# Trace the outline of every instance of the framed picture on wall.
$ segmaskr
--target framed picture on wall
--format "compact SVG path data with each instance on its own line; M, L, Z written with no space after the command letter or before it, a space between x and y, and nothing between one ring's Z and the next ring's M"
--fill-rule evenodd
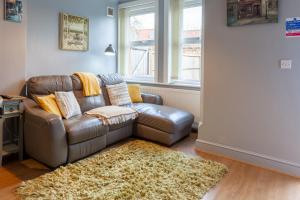
M4 17L6 21L8 21L20 23L22 22L23 9L23 5L22 0L4 0Z
M65 13L60 13L60 41L59 43L60 49L64 50L75 51L88 51L89 47L89 19L85 17L83 17L72 15Z
M227 0L227 25L230 26L239 26L251 24L273 23L277 23L278 21L278 0Z
M110 17L114 17L114 8L110 7L107 7L107 16Z

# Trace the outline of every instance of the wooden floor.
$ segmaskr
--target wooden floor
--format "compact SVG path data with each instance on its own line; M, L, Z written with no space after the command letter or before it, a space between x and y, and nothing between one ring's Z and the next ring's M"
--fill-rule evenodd
M207 194L204 198L204 200L300 200L300 179L295 178L271 171L250 165L222 157L206 153L196 149L194 145L196 138L196 134L190 134L192 135L171 148L181 151L191 155L200 156L206 159L214 160L222 163L228 166L229 172L220 183ZM15 189L22 181L34 178L50 171L49 169L34 161L29 159L21 162L17 161L7 161L3 168L0 168L0 200L12 199L16 199L14 192Z

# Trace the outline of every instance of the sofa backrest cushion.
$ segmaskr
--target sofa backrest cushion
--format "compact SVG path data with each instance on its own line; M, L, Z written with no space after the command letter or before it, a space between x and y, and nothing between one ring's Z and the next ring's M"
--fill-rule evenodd
M82 84L79 78L74 75L70 76L64 75L59 76L44 76L34 77L30 78L27 82L27 96L32 99L35 100L34 96L39 95L41 96L46 95L53 94L61 91L66 92L73 91L83 113L87 111L98 107L105 106L105 101L103 95L94 96L88 97L83 96L83 89ZM99 78L100 88L101 86L101 82Z
M27 85L27 96L30 98L34 99L35 94L36 95L46 95L53 94L57 91L62 91L66 92L71 91L73 90L72 81L71 77L62 75L63 76L45 76L33 77L28 80Z
M114 73L113 74L99 75L98 76L101 80L101 86L102 92L105 102L106 105L111 105L111 102L110 102L108 93L106 87L108 85L114 85L119 84L125 81L123 79L120 74Z
M99 75L101 79L103 87L104 86L109 85L113 85L118 84L124 82L124 81L120 74L114 73L110 74Z
M93 96L85 97L83 94L83 88L82 83L78 76L74 75L71 76L73 87L73 91L76 98L80 106L81 110L83 113L89 110L91 110L100 107L105 106L105 101L103 95L101 94L97 96ZM100 88L101 86L101 82L99 78Z

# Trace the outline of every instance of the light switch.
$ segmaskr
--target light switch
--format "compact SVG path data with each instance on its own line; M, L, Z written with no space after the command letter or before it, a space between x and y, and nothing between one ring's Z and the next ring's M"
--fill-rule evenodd
M292 69L292 60L281 60L281 69L290 69L288 70Z

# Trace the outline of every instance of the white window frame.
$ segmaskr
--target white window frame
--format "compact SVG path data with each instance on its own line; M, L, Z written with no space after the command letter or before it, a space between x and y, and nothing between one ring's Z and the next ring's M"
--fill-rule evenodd
M171 67L170 64L171 55L169 50L170 48L170 41L171 35L170 30L170 17L169 10L170 0L163 0L164 4L164 15L161 19L160 15L159 0L138 0L119 4L119 8L123 8L130 9L134 12L138 13L138 9L146 10L147 5L150 7L154 5L155 9L155 17L156 15L155 24L155 73L154 78L144 77L136 77L129 79L125 77L125 80L129 82L140 83L148 83L160 85L169 85L181 87L194 88L201 88L201 83L203 82L204 66L204 17L205 9L204 11L205 4L205 0L201 0L201 2L198 0L186 0L184 3L184 8L192 7L197 6L202 6L202 31L200 39L200 43L202 48L201 53L201 63L200 70L201 74L200 81L173 80L170 80ZM162 41L164 46L163 51L163 57L159 55L158 56L159 46L163 44L161 43ZM164 27L164 34L162 35L159 34L159 30L160 24L158 23L163 23ZM159 66L159 59L162 59L163 63L162 66ZM120 72L121 63L118 63L118 72ZM159 36L164 37L159 39ZM160 72L161 74L157 74Z
M154 77L145 76L125 77L124 77L126 81L133 81L144 82L157 83L158 81L158 68L159 68L158 63L158 59L159 30L159 4L158 0L140 0L131 2L125 3L123 3L119 5L119 9L126 9L126 14L128 19L131 16L150 13L155 13L155 42L154 40L155 46L155 70ZM120 72L122 66L120 65L123 63L118 63L118 72ZM129 24L126 24L126 27L129 27ZM127 20L127 23L129 23L129 20Z

